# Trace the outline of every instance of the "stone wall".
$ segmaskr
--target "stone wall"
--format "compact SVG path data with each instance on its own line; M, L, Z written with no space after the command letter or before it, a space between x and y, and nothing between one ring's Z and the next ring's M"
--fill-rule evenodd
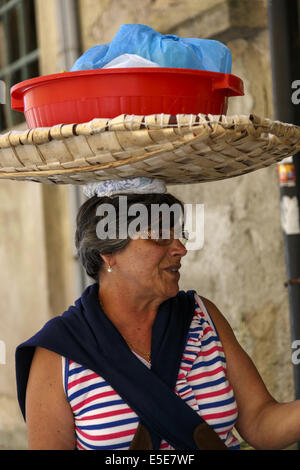
M16 346L30 337L43 326L50 317L61 313L74 301L75 293L74 270L75 266L72 249L72 240L69 191L67 187L43 185L27 182L1 181L0 188L0 312L0 341L5 344L5 361L0 359L0 449L22 449L27 447L26 430L17 402L15 378L15 352ZM36 12L39 48L40 52L40 74L44 75L60 71L60 48L56 26L56 0L48 1L36 0ZM20 127L27 128L23 123Z
M5 359L4 364L0 364L0 448L22 448L26 445L23 420L20 415L16 398L14 353L16 346L32 335L33 331L39 329L49 317L46 255L45 248L44 215L41 194L41 187L26 182L20 183L5 181L0 184L0 198L1 202L0 219L0 314L1 318L0 339L6 344Z

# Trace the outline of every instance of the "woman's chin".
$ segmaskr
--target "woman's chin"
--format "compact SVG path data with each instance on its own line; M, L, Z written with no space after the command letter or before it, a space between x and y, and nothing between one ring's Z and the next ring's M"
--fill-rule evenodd
M179 291L179 287L178 282L174 282L173 285L168 286L167 292L168 294L168 298L173 297L175 297Z

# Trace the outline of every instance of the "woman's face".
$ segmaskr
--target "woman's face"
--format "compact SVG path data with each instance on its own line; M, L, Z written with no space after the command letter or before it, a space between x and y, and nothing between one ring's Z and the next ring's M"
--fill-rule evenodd
M161 245L155 241L150 239L137 239L131 241L124 250L113 255L114 263L113 270L121 283L129 289L134 289L142 298L156 299L161 302L176 295L179 289L179 281L180 275L179 271L181 264L181 258L186 255L187 251L183 244L178 239L168 240L169 245Z

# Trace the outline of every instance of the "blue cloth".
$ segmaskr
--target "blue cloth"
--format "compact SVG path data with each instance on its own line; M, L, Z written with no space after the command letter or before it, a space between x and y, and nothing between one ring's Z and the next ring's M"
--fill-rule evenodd
M111 196L115 194L124 194L135 193L133 194L157 193L161 194L167 192L166 186L164 182L160 180L154 178L142 177L131 177L133 178L114 179L97 182L87 183L83 188L83 193L89 198L95 196L102 197L107 196Z
M204 420L174 392L179 368L195 306L194 291L180 292L160 305L152 330L151 360L152 366L150 370L132 353L121 335L102 310L98 298L99 285L95 283L87 288L79 299L62 315L52 319L35 335L16 349L16 373L18 398L20 407L25 420L25 405L26 389L31 363L36 345L51 350L88 368L100 375L110 384L138 415L142 424L146 426L151 435L154 449L158 449L163 438L176 449L197 449L193 436L194 429Z
M137 24L126 24L121 26L116 35L110 43L102 45L98 45L88 50L80 57L76 61L71 70L73 71L95 69L99 69L117 57L126 53L131 54L135 54L159 64L160 67L195 69L225 73L231 73L232 58L230 50L223 44L219 41L196 38L181 38L175 35L163 35L157 32L149 26Z

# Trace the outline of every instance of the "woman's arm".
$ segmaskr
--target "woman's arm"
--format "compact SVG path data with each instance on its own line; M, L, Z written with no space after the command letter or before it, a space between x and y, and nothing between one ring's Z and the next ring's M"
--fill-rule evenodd
M64 392L62 380L62 360L61 356L49 350L41 348L36 348L32 362L26 392L26 419L28 438L28 448L31 450L73 450L75 447L75 438L73 414Z
M236 340L235 336L230 326L224 317L213 303L203 297L202 299L205 305L212 318L217 329L225 352L227 365L227 377L232 386L237 404L239 413L236 428L240 435L252 446L257 449L282 449L300 440L300 400L295 401L288 403L278 403L270 394L266 388L257 370L252 361Z

